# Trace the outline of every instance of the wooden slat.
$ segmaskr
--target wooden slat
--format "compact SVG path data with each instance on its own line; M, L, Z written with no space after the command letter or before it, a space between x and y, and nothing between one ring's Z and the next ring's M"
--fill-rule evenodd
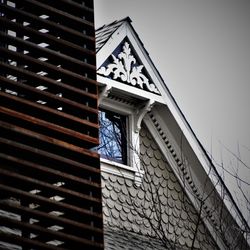
M66 154L68 159L69 158L75 158L79 160L77 161L86 161L86 162L92 159L99 159L99 155L95 152L79 147L76 146L56 139L27 130L17 126L6 123L1 121L0 123L0 127L2 130L0 133L3 137L5 132L6 134L7 132L6 138L12 139L12 137L15 141L22 140L23 136L27 138L26 146L27 145L33 146L33 144L37 143L41 144L35 148L51 152L57 154L59 150L60 151L62 152L62 155Z
M64 217L57 216L33 209L21 206L16 203L12 202L8 202L10 203L4 203L0 204L0 208L4 210L9 211L18 215L21 214L27 216L33 216L31 217L42 222L54 223L54 224L62 227L65 228L69 226L72 230L77 230L78 234L77 235L81 236L83 239L82 234L86 229L83 224L73 220L62 218ZM101 236L102 231L100 229L97 233L96 231L96 236ZM94 241L93 244L94 246Z
M63 82L58 82L52 79L45 77L43 77L37 74L33 74L30 72L21 68L19 68L0 62L0 66L3 72L7 74L14 74L20 77L21 78L27 79L26 81L32 86L36 87L43 84L49 87L49 89L55 89L57 92L60 87L63 92L67 92L71 93L75 98L77 98L73 95L80 96L79 98L90 98L93 100L97 99L97 95L84 91L85 88L90 89L93 87L90 85L97 84L94 82L89 82L86 78L78 79L79 78L75 79L73 77L73 82L72 86ZM61 68L58 68L58 73L63 75L65 74L65 70ZM77 81L81 82L83 86L79 86L79 88L77 88L76 82ZM93 92L95 88L96 90L96 85L94 85ZM39 61L35 63L39 65ZM4 78L0 76L3 81ZM48 64L45 66L50 67ZM6 77L6 81L8 80ZM83 81L85 84L83 85ZM76 87L73 86L76 85L76 86Z
M81 245L78 243L82 243L82 245L91 246L95 247L96 246L101 246L101 244L96 243L93 241L87 240L83 238L84 234L82 238L67 234L57 231L55 231L38 226L37 225L24 222L21 222L0 216L1 224L5 226L14 227L18 228L16 229L21 229L35 234L38 233L49 235L55 240L68 240L72 243L72 247Z
M15 81L10 81L9 80L7 84L4 81L0 83L1 88L8 88L8 87L13 91L20 93L25 96L26 99L36 101L40 99L49 103L54 104L55 107L58 107L59 105L63 105L63 107L68 109L72 109L73 113L77 114L78 113L87 112L96 114L96 109L93 108L79 103L72 100L68 98L65 98L62 94L61 98L60 96L43 91L37 88L32 87L24 83L19 83ZM49 107L49 104L45 105Z
M64 205L68 205L67 203L67 197L72 196L72 198L79 200L83 200L91 204L99 203L101 201L100 200L94 197L86 195L83 194L75 191L70 190L66 188L47 183L43 181L40 181L36 179L6 170L2 169L0 169L0 176L4 177L5 181L9 179L14 181L12 182L12 187L16 187L21 186L25 189L29 190L36 189L40 189L49 193L50 193L50 196L55 195L53 196L58 195L64 197L66 201L58 203L62 206ZM96 217L101 218L99 214L92 212L89 211L85 209L81 209L82 213ZM73 206L70 205L71 209ZM19 184L21 183L22 185Z
M95 182L95 180L89 180L81 178L78 176L54 169L52 169L42 165L23 160L21 162L17 157L9 156L10 155L0 153L0 157L1 161L5 163L4 165L11 165L15 167L17 169L25 168L25 171L26 175L32 176L35 174L39 173L38 179L44 178L45 175L49 178L47 179L53 179L55 183L56 180L61 180L61 182L69 182L74 183L74 190L77 190L78 185L89 186L93 188L93 190L98 189L100 188L100 184Z
M7 18L1 18L0 20L0 24L2 25L6 25L8 26L10 30L21 33L31 38L28 40L39 44L42 39L44 43L45 42L51 44L59 50L60 48L60 52L62 49L64 53L72 54L74 51L74 56L78 56L77 55L78 52L82 56L86 54L90 56L95 56L95 52L84 48L72 42L67 41L61 38L59 39L55 36L52 35L48 33L43 33L33 29L28 26L24 26L16 22L9 21Z
M27 5L31 7L33 12L35 12L37 8L39 11L40 12L45 12L52 15L56 15L56 17L60 20L64 20L64 22L69 22L73 21L77 23L79 25L85 27L90 27L94 32L94 26L93 22L89 22L81 18L75 16L66 12L62 11L58 8L51 7L50 5L39 2L41 1L31 0L23 0L22 3L22 5L26 7ZM12 1L17 3L20 1L16 0L14 0Z
M68 129L64 127L46 121L23 113L17 112L11 109L5 108L0 106L0 111L2 118L2 120L4 116L9 117L12 122L15 120L20 124L21 123L24 127L26 123L28 128L32 128L33 131L38 131L42 130L44 134L49 134L53 133L56 139L57 138L63 137L67 142L70 142L75 144L76 145L81 146L83 145L83 141L86 141L92 145L98 144L98 139L94 137L89 136L83 133L78 132L74 130ZM1 81L1 76L0 79Z
M103 231L100 168L100 155L91 149L99 144L98 106L97 108L98 95L96 77L96 62L93 0L88 0L83 6L79 0L63 0L59 1L39 0L10 0L1 2L0 7L0 151L0 208L1 212L0 225L1 229L0 238L1 242L13 244L24 250L33 249L103 249ZM50 245L59 243L58 247Z
M78 11L80 10L85 12L84 13L88 12L92 14L93 16L94 12L93 8L87 7L86 4L88 3L84 3L84 5L80 4L75 1L67 0L60 0L62 4L61 3L61 7L64 6L66 6L65 10L68 7L76 8L74 9ZM49 0L42 0L42 2L49 4L54 4Z
M46 107L53 107L54 105L54 109L55 109L61 105L63 105L62 107L64 108L63 112L65 112L65 108L67 110L74 109L70 112L74 115L76 116L80 113L79 118L83 112L96 113L96 109L94 109L90 107L71 100L62 96L63 97L61 97L57 95L46 92L30 86L23 83L19 83L14 81L8 81L8 85L3 82L0 84L2 88L9 88L13 91L19 93L20 93L24 96L26 100L30 100L35 102L38 100L42 100L46 102Z
M0 4L1 9L10 17L8 18L13 18L13 19L18 16L21 20L28 22L30 22L32 27L38 30L44 28L57 32L63 37L67 37L68 39L67 40L75 41L75 43L79 44L84 43L88 44L91 49L91 42L94 46L94 37L88 36L78 31L67 27L63 25L59 25L56 23L45 19L39 18L31 13L28 13L19 9L10 7L3 4Z
M62 123L64 118L65 119L72 123L73 122L75 122L79 127L80 128L74 127L74 129L75 129L79 132L83 131L83 128L89 126L87 127L98 129L98 124L91 122L87 120L81 119L75 116L61 112L43 105L21 98L8 94L5 93L0 91L0 97L3 101L1 105L6 107L13 106L12 103L18 103L13 105L20 105L21 108L22 106L26 109L30 108L31 112L37 112L34 116L39 118L39 116L41 117L46 113L47 113L47 117L43 120L49 120L51 114L52 118L51 119L55 118L55 124L56 122L57 124L56 119L63 120L61 121ZM96 115L93 120L93 121L97 120L97 113ZM37 113L41 111L41 114ZM69 123L69 128L70 128L71 123L70 125ZM27 114L29 114L28 111Z
M96 68L94 66L71 57L61 53L59 53L48 48L41 47L28 41L29 40L24 40L20 38L11 36L6 34L2 32L0 32L0 37L2 41L2 42L6 42L8 44L18 47L19 49L31 51L37 58L40 57L48 57L50 61L51 62L56 65L59 64L63 64L66 69L72 69L73 71L74 67L76 67L75 69L77 73L86 72L86 70L89 72L95 73ZM84 59L84 54L83 57Z
M28 217L30 217L30 216L34 219L44 222L49 222L50 224L52 223L65 228L69 228L69 230L80 230L81 234L84 230L89 229L89 226L81 222L69 219L59 216L56 215L52 213L45 213L45 212L34 209L34 208L22 206L16 202L4 202L0 203L0 209L7 211L8 211L17 215L24 215ZM86 220L87 221L89 216L85 216ZM100 229L97 233L101 233ZM99 215L99 219L102 219Z
M7 139L1 138L0 139L0 144L2 148L1 152L2 151L6 152L5 151L7 147L13 148L14 152L11 153L15 153L16 151L20 151L23 155L19 156L21 160L26 159L24 154L31 155L30 160L36 162L40 160L41 159L47 160L45 164L49 164L48 163L47 161L52 162L51 169L56 168L61 166L63 169L64 165L66 165L68 170L67 172L75 171L79 174L78 170L79 171L87 171L95 173L93 174L100 173L100 170L97 165L96 167L96 163L93 158L93 162L88 162L89 165L69 159L66 156L58 155L42 150L31 147L21 143L11 141Z
M35 249L44 250L65 250L65 248L61 248L60 246L55 246L47 244L41 243L41 242L25 238L24 237L11 234L2 234L1 232L1 241L3 241L7 242L11 244L16 244L19 246L25 247L23 248L25 249L34 248L35 246Z

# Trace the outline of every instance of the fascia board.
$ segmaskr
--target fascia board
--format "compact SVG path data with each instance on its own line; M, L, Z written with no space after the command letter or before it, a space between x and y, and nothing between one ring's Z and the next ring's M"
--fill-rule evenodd
M148 116L145 116L143 120L152 135L160 149L171 168L174 172L178 180L184 191L197 211L199 211L199 203L197 203L197 197L192 193L190 191L187 187L188 183L183 184L183 179L180 175L180 171L178 166L171 154L167 150L154 125ZM210 221L205 217L203 220L207 228L218 245L220 249L225 250L227 249L224 244L223 240L219 237L214 229L214 227ZM193 181L197 183L198 181L195 175L193 176L194 180Z
M119 82L115 80L105 77L98 75L97 76L97 80L98 84L103 85L105 85L113 89L115 89L121 92L123 92L128 94L131 96L133 96L138 99L141 99L142 101L149 100L156 101L154 102L164 104L165 101L163 100L162 96L151 93L146 91L126 84L122 84Z
M210 174L210 179L215 186L219 194L222 194L221 190L224 189L224 194L228 197L224 197L225 203L229 209L230 213L236 221L239 227L242 229L247 225L237 206L234 201L226 187L222 180L221 181L216 170L215 172L214 166L211 161L206 154L205 149L201 145L184 116L177 105L167 88L165 92L162 92L162 96L165 102L171 113L175 119L182 132L200 163L203 168L208 175L212 169L215 174Z

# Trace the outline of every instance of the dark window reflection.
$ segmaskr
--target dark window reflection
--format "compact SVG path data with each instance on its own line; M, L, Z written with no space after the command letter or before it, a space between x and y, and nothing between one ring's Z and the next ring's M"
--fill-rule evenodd
M100 145L98 148L98 152L100 153L101 157L121 163L127 164L127 156L126 123L126 116L122 115L109 111L104 110L100 110L99 112L100 132L99 137L100 135Z

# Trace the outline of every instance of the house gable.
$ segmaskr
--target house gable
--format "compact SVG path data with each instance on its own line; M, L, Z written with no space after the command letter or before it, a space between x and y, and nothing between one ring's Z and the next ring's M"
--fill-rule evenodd
M98 70L97 73L101 75L109 77L111 79L117 80L125 84L156 94L160 94L157 88L146 71L143 65L139 61L139 59L134 56L135 53L132 48L128 40L124 39L119 46L115 49L110 58L108 58Z
M98 50L97 63L97 79L101 86L106 85L127 95L136 97L138 99L144 101L149 99L160 103L165 103L160 94L164 91L159 80L159 75L154 72L154 68L152 62L149 57L138 36L130 24L131 20L127 18L109 25L108 27L111 31L107 37L105 32L106 42L103 42L102 47ZM127 77L132 71L133 73L131 78ZM102 30L98 29L97 32L98 35ZM132 61L129 67L129 60ZM116 28L111 28L114 24ZM122 83L124 84L118 84L117 82Z
M111 30L110 35L105 34L105 43L102 39L102 45L97 54L97 77L100 87L100 104L112 109L121 106L121 110L130 113L133 119L132 136L133 152L138 152L132 156L136 158L134 163L136 171L131 175L122 168L116 164L112 172L107 167L103 168L104 172L116 176L111 178L125 178L129 181L134 180L138 188L144 183L146 172L140 164L144 165L141 156L142 144L138 145L142 138L139 135L142 123L152 136L176 178L186 196L198 214L200 213L201 221L212 237L214 241L220 249L227 249L228 244L237 245L239 241L245 242L239 230L246 227L245 221L224 184L202 146L193 132L153 63L138 36L131 25L131 20L125 19L118 22L114 22L115 28L107 26ZM152 91L145 83L132 82L128 77L127 72L131 73L133 68L138 70L138 66L141 73L149 80L149 84L153 84L156 91ZM125 68L126 63L123 58L125 55L130 56L133 61L132 67ZM221 220L221 213L225 219L221 224L217 222ZM219 232L222 226L226 228L225 232ZM227 199L227 206L223 205ZM104 193L104 203L106 198ZM228 207L228 203L230 208L230 213ZM235 243L231 242L233 238ZM104 207L109 204L104 204Z

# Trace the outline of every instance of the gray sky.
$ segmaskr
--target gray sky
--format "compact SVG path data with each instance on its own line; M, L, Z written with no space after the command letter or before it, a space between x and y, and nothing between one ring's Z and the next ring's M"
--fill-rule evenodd
M225 148L226 147L235 153L240 152L240 156L250 167L250 30L250 0L133 0L95 0L95 23L97 27L128 16L132 19L132 23L154 63L195 133L206 149L219 161L223 160L226 165L234 165L235 161ZM226 146L220 146L220 142Z

